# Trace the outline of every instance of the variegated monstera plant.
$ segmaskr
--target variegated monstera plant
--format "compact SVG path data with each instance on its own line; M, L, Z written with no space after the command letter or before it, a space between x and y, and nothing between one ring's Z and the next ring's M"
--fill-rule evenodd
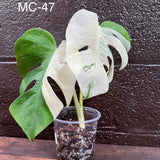
M20 87L20 95L10 106L9 111L31 141L33 141L36 136L49 125L60 112L64 106L60 99L57 96L48 81L48 77L50 77L58 84L64 95L68 107L73 97L74 100L79 121L84 121L83 108L83 99L87 99L100 94L106 93L109 87L109 83L112 81L114 70L114 61L112 53L108 46L111 46L115 48L121 56L122 62L120 69L122 69L128 64L128 57L127 53L130 49L130 39L126 30L120 25L110 21L106 21L99 25L97 14L83 9L75 13L68 24L66 31L66 40L63 40L57 49L56 43L52 35L45 30L38 28L31 29L26 32L19 38L15 44L15 53L18 66L20 73L23 78ZM80 90L79 102L75 90L75 84L77 80ZM34 86L27 90L28 85L35 80ZM109 69L105 70L104 66L105 66ZM81 49L85 47L85 50Z

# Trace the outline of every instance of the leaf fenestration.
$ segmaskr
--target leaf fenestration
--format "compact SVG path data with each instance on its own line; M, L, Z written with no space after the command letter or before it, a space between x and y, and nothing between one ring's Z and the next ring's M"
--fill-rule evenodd
M84 96L88 98L101 94L108 92L109 84L113 78L114 68L114 61L112 53L108 46L113 46L117 50L120 55L122 60L121 69L122 69L127 65L128 61L128 56L127 52L130 48L130 43L128 33L123 27L115 23L110 22L106 21L99 26L97 13L90 12L86 10L82 9L74 14L69 23L67 27L66 34L66 40L67 64L74 74L77 80L81 90ZM83 51L79 52L80 48L84 46L88 46L88 49ZM88 85L89 87L92 79L94 84L91 89L88 89ZM104 68L104 64L108 69L107 73ZM111 64L109 63L109 59L111 60ZM92 89L92 92L89 91Z
M30 140L33 141L36 136L41 132L53 121L53 117L47 106L42 94L41 90L43 78L46 70L48 66L50 60L56 49L56 44L54 39L50 33L42 29L38 28L34 28L26 32L19 38L15 44L15 53L18 66L20 72L23 78L20 88L20 96L10 105L9 109L11 114ZM33 87L26 91L25 91L28 86L34 79L35 83ZM33 68L38 65L40 65L36 68Z

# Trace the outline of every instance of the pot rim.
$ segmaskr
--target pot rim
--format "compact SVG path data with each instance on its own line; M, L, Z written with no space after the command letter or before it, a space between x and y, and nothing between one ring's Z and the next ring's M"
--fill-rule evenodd
M83 109L87 111L95 112L97 115L95 118L89 120L81 121L74 121L60 120L62 119L55 118L54 121L67 124L81 124L92 123L99 120L101 116L101 113L97 110L93 108L89 107L85 107L84 105ZM72 108L76 106L70 106L68 107L72 107Z

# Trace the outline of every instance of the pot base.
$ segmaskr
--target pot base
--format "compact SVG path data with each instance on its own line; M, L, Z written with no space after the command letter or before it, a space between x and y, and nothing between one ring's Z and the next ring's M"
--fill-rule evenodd
M76 125L68 124L67 126L63 126L63 128L59 128L56 132L57 146L57 153L58 157L62 160L90 160L92 159L93 151L94 144L96 136L96 128L93 126L89 124L86 124L85 129L80 128L78 125Z
M77 121L76 116L76 112L75 107L67 107L69 108L64 108L60 114L57 119L54 120L55 135L55 139L57 146L57 154L60 160L92 160L93 158L93 152L94 144L96 136L97 125L97 121L100 117L100 113L96 110L88 107L84 107L84 111L85 119L87 121L81 122L86 127L82 128L80 126L80 122Z

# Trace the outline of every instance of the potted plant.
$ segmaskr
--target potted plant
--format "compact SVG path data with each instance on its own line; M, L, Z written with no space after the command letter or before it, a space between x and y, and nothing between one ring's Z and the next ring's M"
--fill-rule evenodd
M33 28L24 33L15 43L15 54L19 71L23 79L20 86L20 96L11 104L9 109L11 114L30 140L33 141L35 137L47 127L54 119L55 134L55 138L57 145L57 151L59 159L85 159L91 159L93 152L93 144L95 140L97 121L100 117L99 111L87 107L83 107L83 100L87 99L100 94L106 93L113 78L114 68L114 61L112 53L109 47L110 46L114 47L121 56L122 62L120 69L122 69L128 64L128 57L127 53L130 49L130 39L127 31L119 24L109 21L105 21L99 25L97 14L83 9L76 12L71 19L66 30L66 40L62 41L58 48L57 47L55 40L51 34L45 30L40 28ZM66 101L67 107L64 107L62 102L57 96L50 84L47 78L52 78L57 83L64 95ZM78 83L80 90L78 98L75 88L76 81ZM73 97L75 105L76 106L68 107ZM33 80L35 83L30 89L26 89ZM106 66L107 70L103 67Z

